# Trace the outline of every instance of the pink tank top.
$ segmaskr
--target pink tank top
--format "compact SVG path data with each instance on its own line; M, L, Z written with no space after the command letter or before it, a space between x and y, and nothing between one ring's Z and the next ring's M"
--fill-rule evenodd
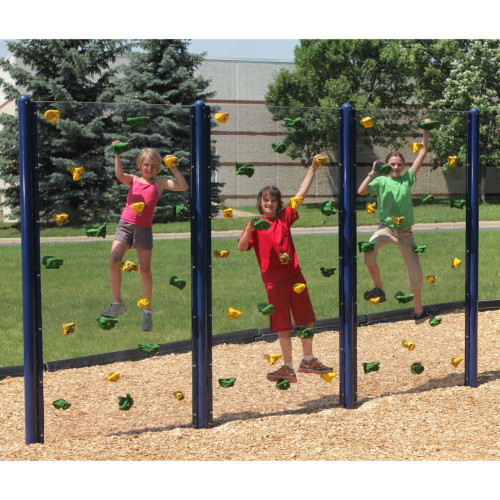
M159 199L159 193L154 183L150 184L143 183L135 179L134 179L129 188L126 205L121 216L121 220L142 227L152 227L153 215L154 209ZM130 206L135 203L138 203L143 201L145 205L141 215L134 211Z

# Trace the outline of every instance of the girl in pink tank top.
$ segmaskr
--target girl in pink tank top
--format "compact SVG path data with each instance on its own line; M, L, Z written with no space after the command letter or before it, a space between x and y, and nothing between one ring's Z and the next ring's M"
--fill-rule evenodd
M152 331L152 277L150 268L153 244L152 229L153 214L155 206L164 190L177 191L185 191L189 188L187 182L176 166L169 168L175 179L165 178L154 179L161 169L162 159L158 151L152 148L144 148L137 157L137 164L140 176L124 173L121 161L120 154L115 154L115 175L120 182L130 186L128 191L127 202L121 216L111 248L110 271L110 280L112 296L112 301L107 311L100 314L105 317L115 317L127 310L121 299L121 274L122 270L118 263L123 260L126 251L131 248L136 249L142 288L142 297L147 299L146 304L143 308L141 330L146 331Z

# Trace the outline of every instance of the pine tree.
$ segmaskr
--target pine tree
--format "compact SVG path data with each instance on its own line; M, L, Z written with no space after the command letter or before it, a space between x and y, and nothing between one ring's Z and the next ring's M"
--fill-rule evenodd
M191 171L190 160L190 108L196 100L209 98L213 95L207 92L208 81L200 76L195 76L194 71L202 60L202 56L188 53L188 41L163 39L161 40L141 40L113 81L113 87L105 91L98 99L102 102L115 103L109 105L114 125L113 130L107 130L104 134L110 144L114 139L129 143L129 150L122 155L122 162L126 171L137 174L136 158L140 150L145 147L157 148L161 155L171 154L179 158L178 167L189 184ZM159 199L155 212L155 222L162 222L187 217L189 213L190 192L168 192ZM115 181L111 191L113 199L117 200L116 211L120 211L124 204L128 188ZM132 127L126 123L127 118L134 118L147 115L149 122L143 127ZM217 211L216 205L220 191L220 184L213 183L212 188L213 213ZM114 165L112 152L108 148L106 168L112 169ZM187 209L184 216L175 215L175 206L184 205ZM159 176L172 177L166 166ZM217 166L216 158L213 158L212 167Z
M14 63L1 59L0 65L13 79L14 85L0 79L0 85L8 99L16 99L21 94L27 94L37 103L39 156L40 212L41 220L51 220L54 213L63 212L68 214L71 222L75 224L107 217L111 200L106 193L113 179L103 174L104 152L107 142L103 132L107 128L109 120L101 104L82 104L96 102L98 98L110 84L110 78L113 72L110 68L119 56L126 53L129 43L119 40L41 40L8 41L8 47L15 58ZM19 217L19 172L17 118L6 114L0 116L2 128L0 132L0 175L8 186L4 190L5 202L12 210L13 217ZM79 181L74 181L67 167L84 166L85 172ZM53 125L44 116L44 112L54 108L60 113L60 117Z

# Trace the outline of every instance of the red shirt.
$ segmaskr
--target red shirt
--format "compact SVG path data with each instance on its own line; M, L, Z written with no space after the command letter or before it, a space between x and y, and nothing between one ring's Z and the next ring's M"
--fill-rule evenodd
M272 225L266 230L258 230L252 228L248 251L253 247L261 270L261 273L264 284L281 281L297 274L301 272L291 233L291 226L299 217L297 211L287 206L274 218L261 217L269 222ZM287 253L291 261L286 264L282 264L279 257L280 253ZM251 222L250 220L244 230Z
M127 197L127 202L120 219L128 223L143 227L152 227L153 215L154 209L159 199L159 194L157 189L155 183L144 183L135 178L130 185ZM134 203L138 203L144 201L145 205L141 215L135 212L130 206Z

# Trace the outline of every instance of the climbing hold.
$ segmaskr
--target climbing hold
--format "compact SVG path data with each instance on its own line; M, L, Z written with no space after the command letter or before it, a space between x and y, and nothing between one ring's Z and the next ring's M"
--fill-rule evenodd
M324 277L329 277L333 276L334 273L337 268L333 266L331 267L323 267L323 265L320 269L321 272Z
M235 173L236 171L236 175L245 175L250 178L252 177L254 173L254 169L253 165L248 165L238 164L237 162Z
M137 116L139 117L134 117L124 118L123 121L124 123L133 128L146 127L149 123L149 117L147 116Z
M174 207L173 212L174 217L179 217L185 214L186 210L185 205L183 204L179 204Z
M306 288L306 284L302 283L295 283L292 287L294 292L298 294L301 294Z
M228 307L227 308L227 313L228 319L232 320L237 318L242 315L242 312L239 311L230 306Z
M435 199L434 195L430 194L426 195L422 195L421 197L421 200L422 204L431 203L435 200Z
M298 117L294 119L286 118L284 118L284 122L286 127L293 127L301 122L302 118L300 117Z
M71 405L72 404L67 401L66 401L63 399L59 399L52 402L53 405L56 409L60 409L64 410L68 409Z
M402 342L402 346L408 349L408 351L412 351L415 347L415 344L413 342L404 340Z
M59 226L59 227L65 224L69 223L69 221L68 214L62 213L58 214L54 214L53 217L55 218L57 226Z
M379 371L379 367L380 363L379 361L373 361L375 362L363 363L362 362L364 373L366 374L377 371Z
M117 319L100 316L102 317L98 318L97 319L97 320L101 329L105 330L109 330L114 328L115 324L119 322Z
M217 122L222 124L227 122L229 118L229 113L225 112L221 113L215 113L215 115L214 116Z
M262 313L264 315L269 315L273 314L275 309L273 304L261 303L260 302L257 306L258 312Z
M375 171L380 173L383 174L389 174L392 172L392 168L391 165L385 164L381 161L378 161L375 165Z
M126 397L118 396L118 399L119 409L123 411L127 411L133 406L134 402L133 398L130 395L130 393L127 393Z
M179 401L183 400L185 398L184 394L180 391L176 391L172 393L176 398Z
M214 252L213 253L216 258L227 258L229 255L230 251L228 250L214 250Z
M461 209L465 206L466 202L466 200L462 199L450 199L450 207L452 208L456 208Z
M224 219L225 218L233 219L233 212L232 208L227 208L223 210Z
M171 155L167 155L163 158L163 162L165 166L171 169L177 167L178 161L178 157Z
M329 373L325 373L321 374L321 378L323 378L326 382L331 383L331 382L337 375L337 373L335 372L327 372Z
M69 322L71 323L65 323L60 325L60 327L62 330L64 335L68 335L74 333L75 329L75 323L73 322Z
M117 264L121 269L124 272L137 272L138 270L138 266L131 261L130 260L127 260L123 261L119 261Z
M59 269L59 268L63 263L63 259L52 256L44 256L42 259L42 265L46 266L46 269Z
M232 378L222 378L218 379L219 385L224 388L228 388L234 386L236 379L235 377L230 377Z
M461 260L457 258L453 258L451 261L451 266L454 270L455 269L461 266L462 261Z
M143 202L138 202L130 205L130 208L134 211L140 216L141 216L145 206L145 203Z
M116 382L118 381L120 376L119 372L110 372L107 377L107 381L110 382Z
M416 253L424 253L426 249L426 245L422 245L420 246L416 246L413 248L413 252Z
M74 181L76 181L80 180L81 177L85 171L85 168L83 167L77 167L69 166L68 165L67 170L72 173L72 177Z
M424 367L420 362L416 362L411 365L411 373L419 375L424 371Z
M365 252L369 252L373 251L375 246L375 242L358 242L358 248L360 253Z
M279 255L279 259L282 265L285 265L290 263L290 258L287 252L280 252Z
M462 361L462 357L452 357L451 359L451 363L454 367L458 367Z
M44 112L44 116L53 126L59 118L60 116L60 112L57 110L48 110Z
M325 166L327 165L329 160L328 156L324 155L322 155L315 157L315 159L316 163L321 166Z
M439 121L437 120L432 120L428 121L421 121L418 127L424 130L430 130L435 128L439 126Z
M367 300L373 305L379 305L379 303L381 299L381 297L372 297Z
M321 213L324 215L329 216L337 213L337 209L335 207L334 202L330 200L331 201L326 201L322 203L321 208Z
M186 280L185 280L176 276L172 276L170 279L169 284L181 290L182 290L185 288L186 284Z
M394 298L400 303L404 304L412 301L414 297L414 294L409 294L405 295L403 292L399 291L395 294Z
M89 237L100 237L104 238L106 237L106 233L107 223L100 224L102 225L90 227L86 229L86 235Z
M286 380L282 379L279 379L276 383L276 387L281 390L286 390L290 388L290 382Z
M147 343L144 342L138 345L138 349L142 352L151 356L157 354L161 346L162 345L158 344Z
M430 326L436 326L440 324L442 322L442 318L440 317L433 317L435 318L431 318L429 321Z
M430 275L426 277L426 281L427 280L429 284L432 284L436 282L437 280L437 276L435 275Z
M289 206L293 209L295 209L299 207L303 201L305 199L302 197L292 197L289 202L288 205Z
M264 357L268 360L269 364L269 365L273 365L277 360L282 358L282 354L265 354Z
M129 144L126 142L120 142L112 144L112 150L114 154L121 154L125 152L129 149Z
M272 143L272 147L274 152L279 153L283 153L286 151L287 147L285 143L281 142L279 143Z
M314 337L314 333L313 328L295 327L295 333L302 339L312 338Z
M149 305L150 301L149 295L148 297L143 297L138 299L137 304L137 306L140 308Z
M369 214L375 214L376 212L376 202L370 203L368 202L366 205L366 213Z
M394 224L398 227L402 226L401 225L404 221L404 216L398 216L400 217L394 216L392 216L391 219Z
M252 219L252 226L257 230L267 230L271 226L270 222L265 219L257 217L256 217Z
M360 122L364 128L370 128L374 125L373 124L371 117L367 116L360 120Z
M417 153L419 150L423 149L424 145L423 143L410 143L412 144L408 144L409 148L413 150L412 151L413 153Z
M456 166L457 158L457 156L448 156L448 166L452 168Z

